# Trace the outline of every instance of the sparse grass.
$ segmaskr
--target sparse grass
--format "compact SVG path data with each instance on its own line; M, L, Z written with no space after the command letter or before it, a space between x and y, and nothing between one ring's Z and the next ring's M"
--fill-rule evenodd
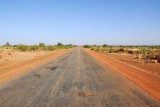
M109 53L114 53L116 52L117 54L117 49L118 50L123 49L125 50L125 53L132 54L134 53L130 53L127 51L139 52L144 55L155 54L160 54L160 45L156 46L148 46L144 45L140 46L121 46L123 45L119 46L113 46L105 44L101 46L95 45L85 45L82 47L87 48L88 48L95 51L101 51ZM124 52L120 52L120 50L118 53L122 53Z
M76 47L76 45L68 44L70 45L64 45L61 43L56 44L58 45L49 45L47 46L43 43L39 43L39 45L26 45L22 44L14 45L13 46L8 43L10 42L7 42L4 46L0 46L1 51L3 49L10 49L24 52L29 51L53 51L61 49L68 49L74 47Z
M135 55L137 59L144 59L145 62L146 60L150 59L150 61L153 60L158 60L156 61L160 62L160 60L158 56L160 55L160 46L145 46L147 45L141 46L110 46L106 44L105 44L101 46L93 45L94 46L90 45L85 45L82 47L87 48L88 48L94 51L101 51L109 53L117 53L121 54L122 53L129 54L133 54L135 59Z

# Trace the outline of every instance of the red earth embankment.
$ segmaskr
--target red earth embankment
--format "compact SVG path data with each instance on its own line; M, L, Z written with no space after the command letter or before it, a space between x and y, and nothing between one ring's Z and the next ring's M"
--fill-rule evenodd
M20 73L27 71L32 68L37 66L59 56L72 50L73 48L71 49L65 49L57 51L49 52L43 55L37 55L33 57L32 57L29 59L20 59L22 60L17 59L5 62L1 62L0 65L0 82L4 81L11 78L11 77L15 76Z
M159 78L155 76L142 71L142 70L136 68L128 65L129 64L125 64L119 61L114 60L113 58L103 54L107 54L102 52L97 52L82 48L85 50L85 51L91 55L105 64L109 66L113 69L118 72L125 77L133 82L147 92L151 95L159 100L160 100L160 78Z

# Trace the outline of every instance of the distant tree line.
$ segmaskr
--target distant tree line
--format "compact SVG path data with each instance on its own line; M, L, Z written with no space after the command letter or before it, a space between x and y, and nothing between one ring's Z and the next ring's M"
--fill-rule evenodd
M76 45L72 45L72 44L65 45L59 42L59 43L56 44L58 45L50 45L46 46L45 43L39 43L39 45L26 45L22 44L14 45L10 45L9 41L8 43L7 41L6 44L0 47L3 47L1 48L11 49L18 50L23 52L28 51L39 51L37 50L44 51L52 51L60 49L67 49L71 48L76 47Z
M100 46L96 45L89 45L87 44L82 47L86 48L96 51L102 51L110 53L119 52L116 50L121 50L119 49L123 50L124 49L127 53L128 51L134 49L132 50L136 49L136 52L138 52L145 55L147 54L151 54L158 53L160 54L160 45L149 45L151 46L147 45L134 45L136 46L132 45L127 45L129 46L121 45L117 46L104 44L105 45L98 45Z

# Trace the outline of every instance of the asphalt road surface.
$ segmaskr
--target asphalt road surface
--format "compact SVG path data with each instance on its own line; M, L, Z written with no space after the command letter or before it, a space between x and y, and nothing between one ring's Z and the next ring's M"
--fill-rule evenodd
M52 60L52 61L46 63L26 72L19 75L11 79L0 84L0 107L113 107L144 107L148 106L155 107L160 107L160 102L146 93L131 82L126 79L113 70L102 63L98 61L80 48L77 48L72 51Z

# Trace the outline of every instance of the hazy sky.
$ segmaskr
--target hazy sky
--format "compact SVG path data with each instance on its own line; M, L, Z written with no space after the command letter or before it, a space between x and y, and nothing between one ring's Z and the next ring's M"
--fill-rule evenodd
M121 45L160 45L160 0L0 0L0 45L4 45L7 41L13 44L17 44L22 43L30 45L34 44L38 44L39 42L43 42L47 44L56 44L57 42L61 42L65 44L69 44L70 43L78 45L89 44L98 44Z

